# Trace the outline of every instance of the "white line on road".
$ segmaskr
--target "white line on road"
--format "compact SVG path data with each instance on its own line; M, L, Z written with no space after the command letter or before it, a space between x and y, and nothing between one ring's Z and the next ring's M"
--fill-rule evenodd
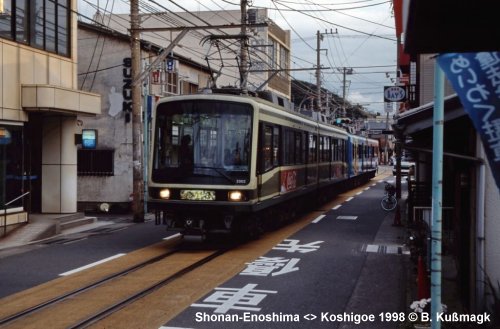
M346 199L346 202L350 201L355 197L348 197L350 198Z
M179 233L175 233L177 234L174 234L170 236L163 238L164 241L165 239L165 241L173 239L178 237L182 235Z
M357 216L338 216L337 219L344 220L355 220L359 217Z
M315 219L311 222L313 223L317 223L322 219L326 216L325 215L321 215L319 216Z
M115 255L99 261L92 263L76 269L66 272L58 275L60 276L67 276L84 270L98 265L112 260L120 257L125 255L124 253L120 253L120 254Z
M364 192L361 191L359 192L357 192L356 195L360 195Z
M332 210L336 210L340 208L341 206L342 205L338 205L334 207L333 206Z

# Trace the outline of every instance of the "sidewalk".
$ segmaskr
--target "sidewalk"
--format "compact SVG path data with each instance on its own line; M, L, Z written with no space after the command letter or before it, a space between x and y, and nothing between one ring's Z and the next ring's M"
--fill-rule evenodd
M410 280L410 273L411 263L406 242L407 229L405 225L406 220L405 207L407 191L402 190L402 196L400 201L401 219L399 224L395 219L396 211L387 212L373 242L372 248L378 246L379 251L368 254L358 282L344 312L356 314L371 314L378 315L382 313L393 313L408 312L408 300L412 298L411 293L412 284ZM339 326L339 329L388 328L401 328L405 324L400 322L388 322L386 323L363 323L359 324L351 323L345 323ZM394 177L389 176L378 180L393 181ZM397 256L388 251L397 250L401 253ZM381 256L381 250L385 250L387 254Z
M111 224L108 222L99 222L96 217L89 217L80 213L67 215L61 214L30 214L28 223L20 227L9 233L4 237L0 237L0 250L5 249L19 247L38 241L64 234L68 234L92 229L101 226ZM66 217L70 217L73 216L74 221L65 227L61 219ZM79 224L75 222L80 221Z

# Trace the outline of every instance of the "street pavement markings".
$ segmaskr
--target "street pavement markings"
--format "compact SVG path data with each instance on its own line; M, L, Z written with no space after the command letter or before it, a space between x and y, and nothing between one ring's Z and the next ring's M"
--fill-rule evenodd
M311 222L313 223L317 223L323 219L326 215L321 215L319 216L315 219Z
M170 236L163 238L163 240L167 241L172 239L180 237L182 235L179 233L175 233L177 234L174 234Z
M336 206L330 209L335 210L336 210L340 208L341 206L342 205L338 205Z
M337 219L342 220L355 220L359 217L357 216L337 216Z
M390 245L382 245L366 244L364 245L363 245L361 250L365 252L371 253L392 254L403 254L407 255L408 254L405 250L404 252L402 246Z
M360 195L364 192L361 191L359 192L357 192L356 195Z
M348 202L352 200L353 199L355 198L353 197L348 197L350 198L346 199L346 202Z
M59 274L59 276L67 276L84 270L98 265L112 260L120 257L125 255L125 253L122 253L115 255L99 261L89 264L73 270Z
M370 189L370 187L367 187L363 190L366 191Z

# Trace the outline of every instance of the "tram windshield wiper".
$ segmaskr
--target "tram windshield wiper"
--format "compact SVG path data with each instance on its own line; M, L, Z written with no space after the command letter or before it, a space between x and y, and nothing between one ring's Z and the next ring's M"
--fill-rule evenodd
M224 178L228 180L230 183L234 184L236 183L235 179L230 176L225 172L224 168L209 166L194 166L194 169L209 169L215 171L219 176Z

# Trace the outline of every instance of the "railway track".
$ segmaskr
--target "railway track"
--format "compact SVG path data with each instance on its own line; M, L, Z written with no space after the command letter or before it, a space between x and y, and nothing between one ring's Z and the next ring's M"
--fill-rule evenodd
M329 209L336 203L353 195L358 191L354 190L342 195L314 212L305 215L283 228L267 233L260 239L239 244L237 248L202 250L179 248L171 242L150 246L134 252L89 270L61 278L5 298L0 301L0 328L120 328L124 327L137 328L157 328L166 323L187 307L242 270L246 263L254 260L278 243L311 222L317 216L317 212ZM385 173L380 173L375 179L387 178Z
M0 328L39 328L43 327L58 328L86 328L168 284L197 269L226 252L228 248L207 251L183 250L179 246L162 254L106 276L100 279L39 303L25 308L7 316L3 316L0 320Z

